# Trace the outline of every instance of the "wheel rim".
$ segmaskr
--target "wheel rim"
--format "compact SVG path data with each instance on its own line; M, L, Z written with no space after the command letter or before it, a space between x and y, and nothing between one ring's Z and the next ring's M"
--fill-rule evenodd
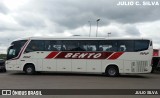
M34 70L30 67L28 67L26 71L28 72L26 73L30 73Z
M116 70L114 68L110 68L108 71L108 73L110 76L114 76L116 74Z

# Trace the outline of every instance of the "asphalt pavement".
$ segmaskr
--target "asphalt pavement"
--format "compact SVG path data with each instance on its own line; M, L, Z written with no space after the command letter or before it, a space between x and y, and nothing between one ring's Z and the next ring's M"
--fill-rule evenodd
M160 72L153 73L147 74L141 74L127 75L129 74L122 75L118 77L107 77L104 75L98 74L94 74L70 73L53 73L55 72L49 73L39 73L35 75L25 75L24 73L18 72L8 72L4 73L0 73L0 88L3 89L160 89ZM87 96L79 95L81 96L70 95L72 96L66 96L62 95L64 96L47 96L51 98L59 97L63 97L67 98L74 97L80 97L87 98ZM113 96L108 96L90 95L94 98L113 97ZM150 97L160 97L158 96L149 96L145 95L140 97ZM40 96L36 98L40 98L45 96ZM118 98L117 94L116 96L114 96ZM135 96L130 96L131 98ZM1 96L1 97L5 97L5 96ZM26 97L28 96L24 96L22 97ZM9 96L7 96L7 97L11 97Z

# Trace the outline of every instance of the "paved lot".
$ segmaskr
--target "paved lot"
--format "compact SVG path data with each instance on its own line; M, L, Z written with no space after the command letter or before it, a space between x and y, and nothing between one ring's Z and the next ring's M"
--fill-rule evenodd
M160 73L148 74L128 75L122 75L118 77L107 77L103 75L84 74L80 74L74 73L76 74L66 73L40 73L36 75L26 75L23 73L8 72L6 73L0 73L0 88L3 89L160 89ZM91 96L97 98L100 96ZM55 97L50 97L53 98Z

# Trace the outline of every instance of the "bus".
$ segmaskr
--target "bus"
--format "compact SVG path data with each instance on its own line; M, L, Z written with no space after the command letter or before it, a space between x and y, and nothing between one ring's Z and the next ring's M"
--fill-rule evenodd
M24 71L25 73L30 75L35 73L36 72L50 71L57 72L67 72L96 73L100 73L105 74L108 76L112 76L112 77L125 73L150 73L152 68L151 63L152 56L153 52L152 40L145 38L147 39L141 38L134 38L130 39L124 38L104 38L98 37L94 38L88 37L79 37L57 38L44 38L34 37L31 37L27 38L20 39L13 41L7 51L6 70L9 71Z
M160 49L153 49L153 53L152 64L152 72L156 71L154 72L159 71L160 71Z

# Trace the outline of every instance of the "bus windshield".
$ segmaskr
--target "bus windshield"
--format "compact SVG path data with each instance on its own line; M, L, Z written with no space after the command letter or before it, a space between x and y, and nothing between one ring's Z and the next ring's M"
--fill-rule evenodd
M21 49L26 42L28 40L18 40L20 41L15 41L10 44L12 45L8 48L7 55L7 60L17 57Z

